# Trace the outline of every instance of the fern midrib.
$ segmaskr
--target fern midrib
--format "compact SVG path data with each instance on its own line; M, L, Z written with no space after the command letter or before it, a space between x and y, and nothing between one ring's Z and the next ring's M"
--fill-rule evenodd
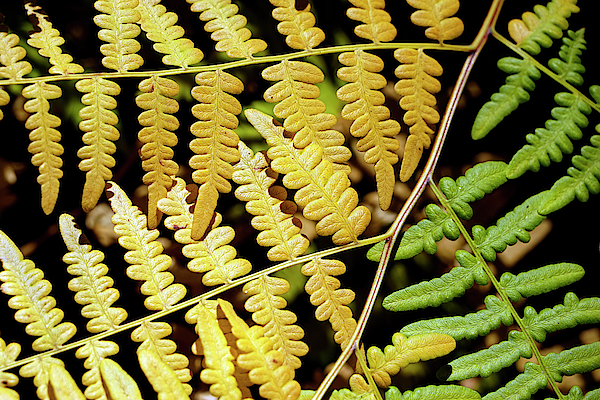
M507 306L515 322L521 331L527 338L529 345L543 372L547 382L552 388L559 399L564 399L564 395L562 394L544 362L541 354L534 340L527 329L522 319L514 307L503 288L498 281L485 260L479 251L477 246L462 223L462 221L456 214L439 188L434 182L430 182L430 187L440 202L445 208L447 212L458 227L470 248L485 272L501 299Z

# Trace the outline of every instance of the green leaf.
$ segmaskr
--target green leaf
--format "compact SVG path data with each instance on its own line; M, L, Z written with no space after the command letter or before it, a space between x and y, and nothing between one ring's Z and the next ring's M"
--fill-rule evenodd
M543 357L544 363L550 370L551 374L570 375L592 371L600 367L600 342L594 342L572 348L568 350L564 350L559 353L550 353ZM559 382L563 379L558 379Z
M481 399L480 394L474 390L463 386L449 385L428 385L430 386L416 388L413 392L408 390L403 393L400 392L398 388L392 386L385 392L385 400L476 400Z
M508 398L513 399L528 399L539 390L547 386L547 380L539 365L529 362L525 364L524 371L502 388L483 397L484 400L503 400Z
M528 101L530 97L528 92L535 89L535 85L534 80L538 80L542 75L529 59L519 59L511 57L506 57L498 60L498 66L501 70L510 74L506 79L506 83L499 89L499 92L493 94L490 99L480 110L477 115L472 127L471 135L474 140L482 139L507 116L518 108L519 105Z
M584 268L576 264L568 263L560 263L545 266L518 274L516 276L509 272L504 272L500 278L500 284L511 301L517 301L522 297L530 297L551 291L570 284L576 282L584 276L585 272Z
M581 28L576 32L569 30L567 33L569 37L562 38L563 44L560 49L559 54L560 59L554 58L550 59L548 63L549 67L564 80L576 86L579 86L583 84L583 78L581 74L585 72L585 68L582 64L579 56L582 54L582 50L586 49L586 42L584 38L585 28Z

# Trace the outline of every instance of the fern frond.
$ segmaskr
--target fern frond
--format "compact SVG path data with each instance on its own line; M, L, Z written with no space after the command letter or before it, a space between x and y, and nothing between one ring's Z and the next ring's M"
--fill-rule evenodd
M173 153L172 147L176 145L178 140L174 131L179 128L179 121L173 114L179 110L179 104L174 98L179 92L179 85L173 80L156 76L152 76L139 84L139 89L143 93L136 97L136 104L144 110L138 117L139 124L143 126L138 135L139 140L144 143L139 152L142 162L142 167L146 172L142 180L148 187L148 227L153 229L158 226L161 216L157 206L159 200L166 197L167 191L173 184L171 176L177 174L179 167L173 159Z
M141 30L138 24L140 21L140 15L136 8L138 5L138 0L97 0L94 4L94 8L102 14L96 15L93 19L95 24L102 29L98 33L98 37L107 43L100 46L100 50L103 55L102 64L107 68L122 72L130 71L141 67L144 61L142 57L137 53L141 47L139 43L135 38L140 34Z
M295 400L299 397L301 389L299 384L294 379L294 370L289 366L285 364L282 353L273 349L274 343L270 338L266 336L263 328L257 325L250 327L240 318L236 315L231 304L219 298L219 305L230 322L233 335L237 338L237 348L240 352L236 360L239 367L249 371L249 376L253 384L260 385L259 392L261 396L267 399Z
M47 58L52 66L48 71L52 74L57 74L66 75L74 73L81 73L85 70L81 65L72 62L74 58L68 54L62 52L59 46L65 42L61 36L59 31L53 27L47 16L43 11L41 7L33 2L26 2L24 6L34 26L34 30L27 41L30 46L37 48L40 55Z
M332 241L336 244L344 244L357 241L357 237L365 230L370 220L370 211L364 206L358 206L358 196L355 190L350 187L350 182L346 173L342 171L334 171L333 164L324 158L322 149L317 143L311 143L303 149L295 148L293 141L284 137L284 127L275 125L271 117L257 110L249 109L244 112L248 119L265 139L269 145L268 156L272 159L271 168L277 172L285 174L283 182L286 187L292 189L298 189L295 195L295 201L299 206L304 207L303 214L306 218L317 221L316 230L319 235L333 235Z
M203 382L210 385L210 393L222 400L241 400L242 395L235 378L233 375L235 367L233 363L234 357L228 344L224 334L221 330L217 321L215 314L200 304L195 308L197 317L196 331L201 341L205 357L204 361L207 366L200 372L200 377Z
M407 337L403 334L398 332L392 336L392 344L385 347L384 351L374 346L369 348L367 352L367 356L369 363L369 369L376 383L381 387L388 387L391 383L391 375L397 374L401 368L405 368L409 364L428 360L446 355L456 347L456 341L450 336L445 334L433 333L419 335Z
M237 116L242 110L240 102L231 94L240 94L244 88L243 83L236 77L222 70L198 73L195 79L197 86L192 89L192 96L200 103L192 106L192 114L199 120L191 125L190 130L196 138L190 142L189 147L195 154L189 161L189 166L195 170L192 174L192 178L197 184L201 185L196 204L202 204L202 207L195 207L192 231L192 238L196 240L200 239L206 231L213 216L219 193L228 193L231 189L230 179L233 172L232 163L239 161L240 156L237 147L239 139L237 135L233 130L238 126Z
M319 28L315 26L315 16L310 12L311 6L307 1L304 9L297 9L295 0L270 0L271 4L276 7L272 13L273 18L281 22L276 26L279 33L286 36L285 40L289 47L296 49L310 50L319 45L325 38L325 33Z
M576 198L580 201L585 202L589 199L590 194L596 194L600 192L600 135L593 135L590 140L592 146L584 146L581 150L581 155L577 155L572 158L572 162L573 166L568 168L567 172L568 176L564 176L554 183L548 194L547 198L539 207L539 212L544 215L554 212L567 205ZM600 130L597 125L596 130L600 132Z
M351 337L356 327L356 321L352 315L352 310L347 306L354 300L355 294L351 289L339 289L340 285L339 281L335 276L341 275L346 272L346 266L342 261L336 260L328 260L317 258L306 264L302 267L301 272L305 275L310 277L305 286L305 290L310 296L310 303L317 307L315 314L316 319L320 321L329 320L335 333L334 340L344 349L349 345Z
M244 305L247 311L252 312L252 320L263 327L265 331L265 336L271 338L274 344L273 348L283 354L283 363L293 369L298 369L301 365L300 357L306 355L308 351L308 346L300 340L305 336L302 328L294 324L298 319L293 312L284 309L288 303L281 295L287 293L290 287L288 281L282 278L263 276L245 284L242 291L249 296Z
M372 41L376 43L392 41L396 37L397 31L395 27L391 22L391 16L383 9L385 5L385 1L353 0L349 2L355 7L350 7L347 11L347 16L352 19L363 23L354 28L354 33L359 37Z
M331 162L335 170L341 170L348 174L351 168L345 163L351 158L351 152L344 144L345 138L342 132L332 129L338 120L333 114L325 113L326 107L325 103L318 99L321 90L315 85L324 81L324 74L318 67L308 62L284 60L280 63L266 68L262 72L262 77L268 81L277 82L266 90L263 97L268 103L277 103L273 109L273 113L279 118L284 119L283 128L293 135L293 143L296 148L303 149L312 143L318 144L323 150L324 158Z
M487 101L479 111L473 124L471 134L472 138L476 140L484 137L507 116L518 108L519 105L529 100L530 96L528 92L535 89L535 84L534 80L538 80L541 76L540 72L529 59L519 59L511 57L504 57L498 61L498 67L503 71L510 74L506 79L506 83L499 89L499 92L493 94L488 102Z
M140 0L136 9L140 14L140 22L141 29L145 32L148 39L154 42L153 47L155 51L165 55L162 59L163 64L177 66L184 68L200 62L204 56L201 50L196 48L191 40L183 37L184 33L184 29L180 26L176 24L178 17L174 12L167 12L166 8L159 2L162 0Z
M71 338L76 332L76 326L69 322L62 322L65 313L56 306L56 300L50 294L52 287L49 281L45 280L43 271L37 268L31 260L24 258L20 250L4 232L0 231L0 258L4 270L0 272L1 288L2 292L12 297L8 302L9 307L16 310L15 319L19 322L27 324L26 330L27 334L39 337L32 343L32 348L36 351L44 351L59 348Z
M4 30L0 28L0 64L3 64L0 68L0 77L8 79L18 79L28 74L32 71L32 67L30 63L23 59L27 54L25 49L17 44L20 40L19 36L14 33L8 33L8 29ZM6 27L3 23L3 17L0 21L0 27Z
M88 370L82 375L82 382L86 387L84 394L89 399L96 399L103 400L108 398L107 393L101 378L101 367L102 361L119 353L119 347L114 341L93 340L78 348L75 355L78 359L85 359L83 366Z
M77 156L83 160L79 163L79 170L86 172L86 179L82 195L82 207L85 212L91 211L97 203L105 188L105 182L112 178L111 168L116 164L112 155L116 150L115 142L120 136L119 132L115 126L119 119L112 110L116 108L118 102L113 98L121 92L120 86L115 82L98 77L94 77L78 81L75 86L77 90L83 94L81 101L85 106L79 111L79 115L82 120L79 124L79 129L84 132L82 139L84 145L78 150Z
M8 372L2 371L0 374L0 398L6 398L6 400L18 400L19 396L17 392L9 388L17 385L19 381L18 375ZM19 343L14 342L7 345L5 341L0 337L0 368L1 368L15 361L21 352L21 347Z
M172 273L166 271L170 266L172 261L170 256L163 254L163 246L156 240L160 233L156 230L148 230L145 216L136 206L132 205L131 201L119 186L110 181L107 190L111 206L114 212L112 219L115 233L119 236L119 244L128 251L123 258L131 265L126 269L127 274L131 279L144 281L140 289L142 294L148 296L143 303L150 310L163 310L168 309L185 297L186 287L178 283L172 284L174 277Z
M551 69L561 78L575 86L579 86L583 84L583 78L581 74L586 71L579 56L581 55L583 50L586 50L586 42L584 38L586 28L582 28L575 32L568 29L567 36L562 39L563 43L559 52L559 58L553 58L549 60L548 64Z
M251 149L240 141L238 146L241 157L240 161L234 166L233 180L240 185L235 191L235 196L240 200L246 202L246 210L254 216L251 222L254 228L261 231L257 237L258 244L270 248L267 255L270 261L283 261L292 259L304 253L311 242L306 237L300 234L301 222L293 216L297 208L294 202L286 200L287 194L285 188L278 186L272 186L278 176L272 170L268 169L269 163L265 154L260 152L254 155Z
M179 381L177 376L173 370L154 352L146 350L139 350L138 355L139 364L142 370L151 384L159 399L174 399L181 400L190 399L184 387Z
M6 92L2 86L0 86L0 107L6 105L10 102L10 98L8 93ZM2 110L0 108L0 120L2 120L4 116L4 114Z
M509 272L503 273L499 281L500 285L508 297L512 301L517 301L522 297L526 298L548 292L575 282L581 279L585 272L584 268L576 264L568 263L561 263L557 264L553 264L523 272L515 276Z
M443 68L436 60L425 54L423 49L397 49L394 53L394 57L402 64L395 69L395 74L399 79L394 88L400 97L400 107L406 111L403 118L404 122L408 125L410 134L406 142L400 174L400 180L404 182L408 180L416 168L421 157L423 150L429 148L434 131L429 125L438 124L440 117L438 111L434 108L437 103L434 94L441 90L441 83L434 77L442 75Z
M49 373L49 380L48 391L50 399L63 400L85 400L86 398L79 388L69 372L62 366L58 364L54 364L50 366Z
M572 13L577 13L580 9L576 4L578 0L552 0L545 6L539 4L535 5L533 9L534 13L530 12L524 12L521 19L515 19L510 21L508 25L509 34L517 44L517 45L532 55L540 54L541 47L547 48L552 45L552 40L562 37L562 32L568 28L568 19Z
M54 365L59 365L60 367L64 367L64 362L58 358L48 357L39 357L25 365L19 369L19 375L25 378L33 378L34 385L37 387L36 393L39 399L44 400L50 400L49 393L49 380L50 368Z
M100 369L103 383L106 387L106 392L110 394L110 399L121 399L142 400L141 394L136 382L130 375L125 372L121 366L111 359L103 359L100 365Z
M31 131L29 137L31 142L27 150L33 155L31 163L39 168L39 175L37 180L41 187L41 205L45 214L50 214L53 210L58 197L60 184L59 180L63 175L61 168L63 163L60 157L63 153L63 147L59 142L61 138L60 132L56 129L61 123L61 119L49 112L50 107L49 100L61 98L62 92L59 86L43 82L39 82L26 86L22 91L23 97L29 99L24 105L24 110L31 114L25 122L25 127Z
M360 50L340 54L339 59L340 63L346 66L339 69L337 74L340 79L350 83L343 86L337 91L338 98L349 103L342 108L341 114L343 118L353 121L350 130L350 134L361 139L357 142L357 150L365 152L364 157L366 163L374 164L380 208L386 210L390 207L395 182L393 165L398 162L398 156L396 152L399 148L399 142L394 136L400 132L400 124L390 117L390 110L384 105L385 97L380 90L386 86L387 81L379 72L383 71L384 63L380 57ZM370 30L379 29L374 26Z
M480 400L481 398L478 392L467 387L454 385L428 385L430 386L416 388L413 392L408 390L402 393L395 387L390 387L385 394L385 400Z
M231 0L185 0L192 5L190 9L195 12L200 12L199 19L206 22L204 28L206 32L210 32L212 40L216 41L215 49L220 52L225 52L229 58L241 58L252 59L254 54L262 51L267 48L267 43L261 39L251 38L252 32L246 27L247 21L246 17L238 13L239 9L237 5L231 3Z
M407 0L407 3L418 10L412 13L410 18L412 23L418 26L428 27L425 32L426 37L433 40L437 40L441 45L446 40L451 40L460 36L464 30L464 25L461 19L457 17L451 17L459 10L460 4L458 0L448 0L444 1L436 0Z

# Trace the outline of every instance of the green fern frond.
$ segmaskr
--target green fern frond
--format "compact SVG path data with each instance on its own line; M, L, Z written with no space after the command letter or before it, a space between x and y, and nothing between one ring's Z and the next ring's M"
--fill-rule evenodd
M298 189L295 196L295 201L299 206L304 207L303 214L306 218L317 221L316 230L319 235L333 235L332 241L336 244L344 244L357 241L357 237L365 230L371 218L370 211L364 206L358 206L358 196L355 190L350 186L350 181L346 173L342 171L335 171L331 162L324 158L322 147L315 143L311 143L303 149L297 148L292 141L284 136L285 127L275 125L272 118L257 110L249 109L244 112L248 119L271 147L268 151L268 156L272 159L271 168L277 172L284 174L283 182L286 187L292 189Z
M311 50L319 45L325 38L325 33L319 28L314 26L316 21L314 15L310 12L311 6L308 1L304 9L298 9L295 0L270 0L271 4L276 7L272 13L273 18L281 22L276 26L279 33L286 36L285 42L290 48L295 49Z
M140 34L141 30L138 24L140 21L140 15L136 8L138 5L138 0L97 0L94 4L94 8L101 13L96 15L93 19L95 24L102 29L98 33L98 37L103 41L108 43L100 45L100 50L103 55L102 64L107 68L122 72L130 71L139 68L143 65L144 59L137 53L141 47L139 43L135 38Z
M568 29L567 36L562 39L563 43L559 52L559 58L553 58L549 60L548 64L551 69L561 78L575 86L579 86L583 84L583 78L581 74L585 72L585 68L582 64L580 56L586 48L586 42L584 38L586 28L582 28L575 32Z
M312 305L317 307L315 314L316 319L320 321L329 320L334 331L334 341L339 344L343 350L350 345L350 339L356 328L356 321L352 315L352 311L348 305L354 300L355 294L351 289L339 289L340 285L340 281L335 277L346 273L346 266L342 261L317 258L302 266L301 273L310 277L305 285L305 290L310 296L310 301Z
M61 138L61 134L56 128L60 126L61 122L60 118L50 113L50 100L62 97L62 91L59 86L43 82L39 82L26 86L22 91L22 96L28 100L24 105L24 110L31 114L25 123L25 127L31 131L29 137L31 142L27 150L33 155L31 163L39 168L38 182L41 186L41 203L44 213L51 214L58 198L60 184L59 180L63 175L61 168L63 163L60 157L63 153L63 147L59 142Z
M524 12L521 19L515 19L509 22L508 29L511 36L517 45L532 55L536 55L540 53L542 47L547 48L551 46L553 39L557 39L562 37L563 31L567 29L569 25L567 19L574 13L579 12L579 8L576 4L578 0L552 0L545 6L539 4L535 5L533 9L534 13L530 12Z
M217 42L215 49L220 52L225 52L229 58L242 58L251 59L254 54L262 51L267 48L267 43L260 39L251 39L252 32L246 27L247 21L246 17L238 13L239 9L237 5L231 3L231 0L185 0L192 5L190 9L195 12L200 12L199 19L206 22L204 27L205 31L210 32L213 40Z
M48 71L52 74L59 74L66 75L74 73L80 73L84 71L83 67L77 63L73 63L73 57L68 54L62 52L59 46L64 44L64 40L57 29L53 28L52 23L48 20L48 16L44 13L41 7L33 2L25 2L25 8L34 26L34 30L27 41L30 46L37 48L40 55L47 58L52 66Z
M408 390L402 393L395 387L390 387L385 394L385 400L480 400L481 398L478 392L465 386L449 385L431 385L418 388L412 391Z
M143 93L136 97L136 103L143 111L138 117L139 124L144 126L138 134L139 140L144 143L139 152L142 163L142 167L146 172L142 180L148 187L148 227L153 229L158 226L161 216L157 206L159 200L166 197L167 191L173 184L172 176L178 172L180 166L172 159L174 153L172 149L177 143L178 139L174 131L179 128L179 121L173 114L178 111L179 105L174 98L179 92L179 85L173 80L156 76L143 80L139 85L139 89Z
M412 13L410 18L412 23L418 26L423 26L428 27L424 33L429 39L436 40L441 44L446 40L451 40L460 36L464 30L464 25L461 19L453 16L458 10L460 6L459 0L436 1L424 0L407 0L408 4L419 10Z
M343 171L348 175L351 169L346 163L351 157L351 152L344 144L345 138L343 134L333 128L337 122L337 118L333 114L325 113L326 107L325 103L319 99L320 91L317 84L324 81L324 74L316 65L306 62L285 60L280 63L266 68L262 72L262 76L266 81L276 82L265 91L264 100L270 103L277 103L272 110L276 117L284 119L283 127L290 137L293 133L293 143L296 148L303 149L313 142L323 149L324 158L332 163L333 169Z
M573 283L581 279L585 273L584 268L579 265L570 263L559 263L541 267L520 273L516 276L508 272L503 273L500 278L499 283L508 298L512 301L517 301L522 297L526 298L548 292Z
M113 98L121 92L120 86L115 82L98 77L81 79L75 84L76 89L83 94L81 101L85 106L79 111L79 115L82 120L79 124L79 129L84 132L82 139L84 145L78 150L77 156L83 160L79 163L79 170L86 172L86 179L82 195L82 207L84 211L89 212L94 208L105 189L105 182L112 178L111 168L116 164L112 155L116 150L115 142L120 136L119 132L115 126L118 121L118 117L112 110L116 108L118 102Z
M8 28L3 23L3 17L0 21L0 27L7 29L0 29L0 64L2 65L0 68L0 77L7 79L19 79L28 74L32 71L32 67L30 63L23 59L27 54L26 50L22 47L18 45L20 39L18 35L14 33L8 33Z
M269 164L266 155L262 153L253 154L252 150L240 141L238 145L241 157L240 161L234 167L233 180L240 185L235 191L235 195L239 200L247 202L246 209L253 217L251 223L254 228L261 231L257 237L258 244L270 248L266 256L272 261L283 261L292 259L304 253L310 244L309 240L300 233L302 225L300 221L294 217L297 207L293 202L287 200L287 191L282 186L273 186L277 176L275 172L268 168Z
M499 91L493 94L488 102L485 103L479 111L472 126L471 135L473 139L478 140L484 137L507 116L518 108L520 104L527 102L530 98L529 92L535 89L535 81L541 77L541 73L533 64L529 59L519 59L512 57L504 57L498 61L498 68L505 72L510 74L506 79L506 83L500 87Z
M359 37L372 41L376 43L392 41L396 37L397 31L396 27L391 22L391 16L383 9L385 5L384 1L374 2L367 0L349 0L354 7L348 8L347 15L350 19L358 21L363 23L354 28L354 33Z
M140 0L136 9L140 14L140 22L141 29L145 32L148 39L154 42L153 46L154 50L162 54L166 54L162 58L162 62L166 65L178 66L182 68L186 68L191 65L199 63L204 56L201 50L196 48L191 40L183 37L184 33L184 29L180 26L176 24L178 17L174 12L168 12L164 6L160 4L161 0Z
M305 336L302 328L295 324L298 317L291 311L283 309L287 306L286 300L281 295L287 293L290 287L288 281L282 278L264 276L246 283L242 289L245 294L250 296L246 301L244 306L247 311L252 312L252 320L263 327L265 331L265 335L274 341L274 349L284 354L283 363L293 369L298 369L301 365L300 358L308 353L308 346L300 340Z
M490 393L483 397L484 400L499 400L504 399L508 396L513 396L519 399L528 399L539 390L547 386L547 380L540 366L533 363L529 362L525 364L524 371L500 390Z

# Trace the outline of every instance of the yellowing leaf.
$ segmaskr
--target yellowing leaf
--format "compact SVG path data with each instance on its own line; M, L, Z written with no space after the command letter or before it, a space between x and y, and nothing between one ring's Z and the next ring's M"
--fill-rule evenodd
M0 61L2 65L0 68L0 77L8 79L18 79L31 72L32 68L31 64L27 61L21 61L26 55L26 50L18 44L20 40L19 36L14 33L9 33L2 30L0 33Z
M286 36L286 42L291 48L309 50L319 45L325 38L324 32L319 28L315 27L315 16L310 12L311 6L307 1L306 7L302 10L297 10L295 0L270 0L271 4L277 7L272 13L273 17L280 22L277 26L278 32Z
M360 37L372 41L376 43L392 41L395 37L397 33L395 26L391 22L391 16L383 9L385 5L385 0L372 1L374 0L350 0L350 3L355 6L348 9L347 14L349 18L363 23L354 28L355 34Z
M138 352L138 358L140 366L154 390L158 395L158 400L183 400L190 399L174 371L153 352L146 350L142 350Z
M442 45L445 40L451 40L456 38L461 35L464 30L464 25L461 19L453 16L458 10L460 5L459 0L407 0L408 4L419 10L412 13L411 20L415 25L428 27L424 33L429 39L438 40Z
M60 365L55 364L50 366L49 379L49 387L48 392L50 400L85 400L86 398L81 391L74 380L66 369Z
M142 400L141 394L137 384L133 378L128 373L124 371L122 367L114 361L110 359L103 359L100 364L100 368L103 384L109 394L112 400Z

